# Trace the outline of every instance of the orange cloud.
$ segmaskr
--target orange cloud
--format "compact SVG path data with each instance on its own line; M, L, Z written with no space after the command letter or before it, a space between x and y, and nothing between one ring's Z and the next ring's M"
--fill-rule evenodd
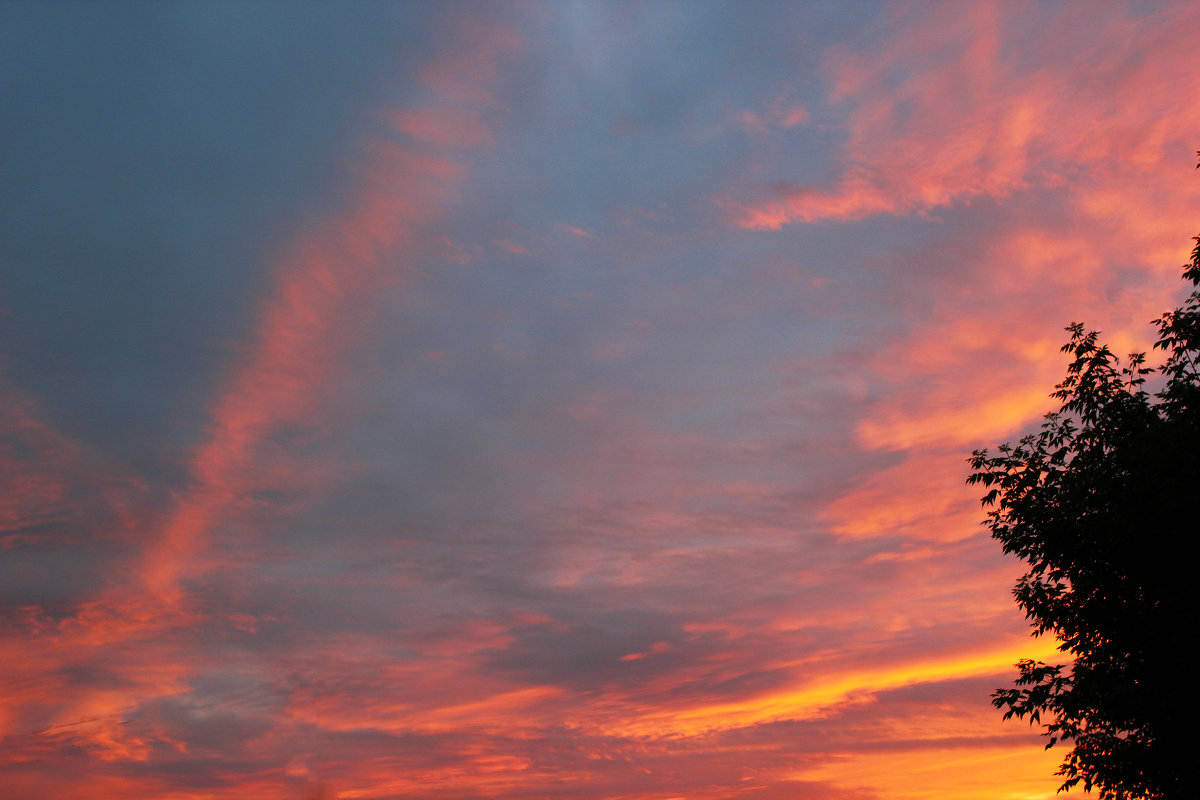
M461 611L477 602L475 582L426 575L419 553L395 575L373 551L360 575L306 579L304 590L348 592L370 583L386 620L359 620L350 601L324 629L246 604L211 612L190 581L234 560L221 543L280 520L273 489L319 498L337 467L307 464L282 442L315 440L337 425L329 393L360 340L379 295L411 278L427 252L465 263L482 256L436 230L504 110L489 90L500 58L518 46L515 34L467 21L455 25L462 46L421 69L426 101L377 115L391 126L361 148L356 187L339 213L296 237L278 258L254 327L212 404L206 436L188 463L191 481L164 513L137 519L138 531L156 541L137 574L65 617L34 609L14 616L17 631L0 638L0 729L7 733L4 780L17 797L77 797L79 785L47 770L48 762L87 764L90 793L132 798L469 796L560 795L721 800L734 795L833 798L962 796L1049 797L1057 752L1031 767L1039 748L1005 734L985 698L945 702L941 684L1006 674L1017 657L1054 657L1053 643L1020 638L1000 566L961 569L962 559L978 559L975 491L962 486L964 448L1035 421L1060 370L1058 321L1044 328L1047 310L1098 298L1115 321L1153 305L1155 290L1120 292L1105 281L1115 263L1148 269L1145 259L1179 251L1165 237L1189 191L1131 180L1175 145L1169 126L1131 136L1136 168L1115 167L1080 196L1081 227L1066 234L1012 222L955 271L913 277L911 295L882 286L906 317L857 373L855 443L892 465L867 475L834 462L856 458L788 417L734 419L731 430L709 430L658 408L632 383L615 392L585 386L515 411L538 420L520 429L488 429L529 444L501 466L514 496L495 517L535 522L486 554L468 529L463 560L501 558L522 574L521 600L555 611ZM873 62L866 46L833 54L837 98L852 108L847 167L831 188L776 183L767 202L729 202L742 225L765 228L881 212L911 213L1055 185L1071 135L1049 133L1062 89L1040 74L1022 82L1000 52L1007 7L997 4L937 29L916 6ZM186 709L202 728L238 729L246 712L266 729L198 789L140 772L155 755L182 769L205 756L179 737L162 707L186 700L206 669L235 688L212 708ZM0 412L0 422L45 450L31 461L0 452L0 475L20 490L0 504L0 527L57 505L71 487L71 450L24 414ZM649 322L638 334L602 331L583 350L632 361L662 342ZM604 647L589 650L603 635L552 613L570 608L594 621L611 609L636 611L644 632L621 616ZM806 124L806 111L781 101L742 119L760 132ZM885 694L924 688L910 717L867 717ZM420 349L440 378L473 356L469 349ZM251 676L234 675L248 636L263 644ZM1108 233L1131 198L1147 201L1127 216L1127 238ZM890 92L888 68L928 77ZM573 437L544 443L542 423L569 425ZM710 396L679 399L684 411L710 407ZM786 443L739 439L741 425ZM189 635L212 637L202 665ZM839 497L819 509L846 474L858 472ZM523 469L539 484L521 497ZM639 321L657 308L635 303ZM1061 107L1076 114L1095 98Z
M1021 658L1053 660L1058 651L1052 639L1030 644L1022 638L984 652L962 652L919 661L891 663L880 668L828 672L799 681L787 688L724 703L703 704L688 708L647 710L635 717L610 721L608 732L628 736L695 736L714 731L740 728L785 720L804 720L827 716L833 709L846 703L861 702L862 696L911 685L1003 673Z
M1062 8L1036 31L1021 30L1030 17L1003 3L976 3L960 14L946 15L933 6L891 12L886 38L869 37L834 50L825 61L833 80L832 101L852 104L840 177L830 186L803 186L780 180L766 196L742 199L727 195L717 200L737 226L775 231L786 225L827 220L854 220L881 213L914 214L983 197L1003 198L1025 189L1074 183L1112 185L1088 177L1092 171L1124 178L1120 200L1084 202L1099 216L1112 206L1141 220L1154 220L1154 209L1169 208L1181 186L1165 196L1142 191L1138 181L1153 169L1188 156L1193 148L1186 136L1200 124L1200 110L1177 99L1200 87L1200 60L1187 33L1197 22L1195 9L1181 6L1162 9L1154 26L1117 7L1103 20L1101 30L1080 31L1073 14ZM1186 185L1185 196L1194 201L1199 190ZM1161 81L1164 72L1178 80Z
M851 538L882 536L902 537L906 540L947 542L980 535L978 493L964 484L965 458L960 451L940 452L919 451L897 465L871 475L862 483L827 506L822 515L831 522L831 531L840 536Z
M452 96L434 94L425 106L382 115L394 125L363 146L357 189L343 211L294 239L274 265L272 286L261 305L256 327L212 404L206 437L189 460L191 484L176 496L167 514L146 513L133 522L149 542L135 575L113 575L107 589L62 619L35 611L1 639L0 731L23 747L72 749L100 762L142 761L151 748L173 746L170 741L146 739L145 728L124 725L126 714L157 699L180 694L194 665L172 650L171 636L201 622L219 627L220 620L201 619L186 594L184 582L226 556L206 552L215 528L253 510L253 492L313 483L321 474L272 445L273 437L303 431L314 434L330 423L321 411L326 389L347 349L355 344L360 322L380 290L406 277L412 271L405 254L417 253L467 172L458 150L490 141L475 106L488 105L486 79L497 74L492 59L511 50L516 40L497 35L503 46L471 47L465 63L453 47L425 67ZM36 468L0 453L0 476L21 492L0 498L0 534L12 531L62 502L69 483L63 474L74 457L66 443L35 421L23 403L8 403L0 418L4 433L39 442ZM114 778L112 796L184 797L157 789L143 791ZM53 780L29 778L31 796L52 797L60 794ZM257 621L253 615L231 613L227 627L253 632ZM94 662L103 679L91 684L76 673ZM90 781L89 791L105 794L105 780ZM396 132L417 140L409 147L395 142ZM15 753L0 760L6 768L25 757ZM20 771L5 771L5 780L26 781Z
M967 800L994 800L999 797L1011 800L1054 800L1060 780L1054 775L1063 755L1058 749L1047 751L1036 743L1022 738L1011 743L975 748L968 748L931 744L904 748L898 752L846 753L815 768L791 773L796 779L828 782L847 792L856 790L900 800L938 800L950 796Z
M288 480L295 466L275 464L285 472L263 476L258 450L270 436L288 426L321 427L318 409L322 389L337 368L339 354L352 345L363 310L383 286L403 278L405 270L389 266L404 260L403 249L414 247L466 176L454 148L474 147L491 140L478 109L491 105L488 84L496 77L496 59L514 50L517 38L494 31L485 38L472 22L459 24L460 41L419 71L437 94L429 106L391 110L383 115L393 129L419 140L410 148L389 140L387 131L364 145L357 192L344 215L325 221L291 245L277 265L274 292L263 304L259 327L214 405L208 439L193 458L194 487L180 500L158 543L146 554L144 573L147 586L160 599L171 600L178 592L178 581L219 516L235 510L239 500L250 491Z

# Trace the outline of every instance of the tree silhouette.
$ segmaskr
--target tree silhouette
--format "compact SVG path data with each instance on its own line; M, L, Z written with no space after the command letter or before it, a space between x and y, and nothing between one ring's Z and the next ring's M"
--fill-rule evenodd
M1080 324L1069 325L1070 341L1061 349L1072 357L1065 378L1052 395L1063 402L1059 411L1047 415L1039 432L995 452L974 451L968 483L986 486L987 525L1006 551L1028 562L1029 569L1013 589L1016 601L1034 625L1034 635L1054 634L1073 662L1060 665L1021 660L1015 687L995 691L992 704L1013 716L1044 724L1049 748L1059 741L1074 744L1057 773L1065 778L1061 792L1082 783L1086 792L1096 787L1102 799L1192 797L1197 791L1197 745L1196 658L1188 651L1198 632L1195 575L1200 543L1200 290L1196 288L1182 306L1155 320L1163 365L1149 368L1144 354L1132 354L1124 364ZM1200 288L1200 236L1183 277ZM1147 378L1161 389L1152 395L1145 389Z

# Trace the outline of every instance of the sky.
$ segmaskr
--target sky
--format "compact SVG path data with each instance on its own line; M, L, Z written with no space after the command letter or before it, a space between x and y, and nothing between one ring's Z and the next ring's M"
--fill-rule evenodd
M1054 641L1034 639L1010 592L1022 569L989 538L966 457L1035 428L1065 367L1063 327L1080 320L1123 354L1152 345L1151 319L1178 303L1200 203L1200 5L1150 2L246 2L5 2L0 4L0 781L9 800L391 799L732 800L1049 800L1063 752L989 705L1020 657L1054 659Z

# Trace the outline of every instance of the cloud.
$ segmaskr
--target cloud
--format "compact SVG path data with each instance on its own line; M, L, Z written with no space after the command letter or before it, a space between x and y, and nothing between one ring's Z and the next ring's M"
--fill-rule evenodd
M436 96L410 114L392 114L402 133L421 133L419 145L405 146L394 141L394 129L377 131L364 147L356 191L347 195L342 212L318 222L281 249L251 333L212 402L205 437L189 459L189 486L175 493L170 510L138 519L138 525L153 529L140 560L140 585L127 583L128 568L113 576L105 591L60 620L43 620L34 611L21 635L5 642L9 648L35 648L39 658L9 658L9 678L26 688L6 698L11 710L4 729L11 735L42 721L51 736L102 761L142 762L162 747L199 748L207 724L229 736L241 725L250 737L263 730L261 721L226 715L199 719L166 712L200 665L181 661L189 627L210 633L229 624L198 616L188 589L213 561L208 549L213 532L255 512L255 499L288 489L319 493L320 470L279 454L278 437L317 435L328 422L321 405L340 358L356 339L356 321L382 286L407 276L393 266L421 247L421 241L462 180L464 171L452 148L485 143L477 133L428 142L428 131L457 130L473 112L454 106L443 111ZM8 413L9 427L38 448L35 471L14 462L5 467L24 488L20 507L9 508L14 524L27 525L39 512L30 505L60 506L68 489L55 463L72 459L70 448L16 409ZM114 685L91 684L66 667L82 658L113 665ZM152 717L163 730L158 739L140 738ZM155 710L131 728L125 716ZM453 74L434 60L432 74ZM234 614L241 628L254 615ZM470 62L478 67L489 63L476 53ZM460 57L449 49L442 61Z
M492 139L491 132L476 110L467 108L447 111L424 109L414 110L398 109L389 113L391 123L396 129L417 139L435 145L468 148L490 143Z
M787 224L859 219L878 214L926 214L942 207L1060 186L1097 169L1108 175L1126 175L1130 190L1118 206L1141 217L1136 176L1147 167L1186 156L1191 151L1183 133L1196 125L1195 112L1171 99L1193 78L1180 71L1193 58L1182 30L1191 11L1163 8L1151 25L1120 8L1096 26L1081 26L1067 10L1039 9L1019 14L1005 4L983 3L948 15L943 7L890 8L890 23L826 55L826 68L833 79L830 101L850 105L839 177L829 186L773 181L767 194L754 199L718 198L736 226L776 231ZM1151 127L1135 121L1155 118ZM1133 155L1114 160L1113 153Z
M1054 7L789 6L750 16L714 4L467 6L367 25L381 50L321 32L337 16L312 5L308 33L272 38L184 7L208 63L235 31L291 69L261 84L313 88L311 103L290 104L305 133L279 143L306 178L268 179L248 155L212 160L178 175L193 201L109 224L76 209L30 230L83 229L80 248L145 262L128 286L149 285L144 303L107 303L132 331L103 346L99 318L85 313L73 338L41 318L54 293L35 303L18 277L0 423L0 474L18 489L0 500L6 559L1 776L16 798L78 796L79 786L120 797L779 798L981 797L986 789L1048 799L1055 785L1032 730L1002 725L987 700L1019 657L1056 657L1053 641L1032 641L1008 591L1018 571L981 532L975 491L963 485L966 452L1034 425L1061 370L1060 331L1079 308L1125 349L1175 286L1194 191L1169 163L1193 112L1163 99L1194 84L1184 8L1084 20ZM181 141L268 158L247 100L222 135ZM163 415L132 445L82 401L90 385L133 420ZM53 354L89 337L71 365L100 350L113 373L96 368L58 395ZM281 207L233 227L214 209L254 188ZM169 300L204 282L211 320ZM69 125L72 137L96 147L87 126ZM311 123L336 105L341 123ZM346 81L320 84L332 62Z
M580 238L592 239L596 238L595 234L589 232L581 228L569 225L565 223L559 223L555 226L564 231Z
M324 221L288 248L275 267L275 288L262 305L257 330L214 405L208 439L192 460L195 487L182 497L158 544L146 555L146 583L154 594L169 597L184 562L201 546L207 529L219 521L219 516L250 492L274 489L292 475L263 476L255 451L288 425L320 429L319 396L355 334L355 319L383 285L405 275L388 270L386 265L404 260L463 180L464 167L450 155L454 147L472 147L487 141L475 110L435 103L419 109L397 109L385 115L392 126L421 140L426 149L407 148L378 133L364 148L359 190L353 194L343 215ZM516 45L516 39L500 37L484 50L470 49L471 84L460 74L462 50L449 49L420 69L436 90L449 93L455 101L489 105L484 87L460 96L467 86L485 86L494 73L492 58Z

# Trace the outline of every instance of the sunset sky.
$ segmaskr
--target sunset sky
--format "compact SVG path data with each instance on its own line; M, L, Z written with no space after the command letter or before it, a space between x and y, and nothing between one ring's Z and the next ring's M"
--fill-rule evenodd
M1121 353L1149 348L1152 319L1184 296L1180 270L1200 226L1200 3L930 2L45 3L4 0L0 4L0 782L5 800L322 800L420 798L443 800L1049 800L1064 751L989 706L1020 657L1054 659L1054 641L1034 640L1009 591L1023 568L989 538L965 461L971 450L1021 436L1051 407L1067 323L1082 320Z

